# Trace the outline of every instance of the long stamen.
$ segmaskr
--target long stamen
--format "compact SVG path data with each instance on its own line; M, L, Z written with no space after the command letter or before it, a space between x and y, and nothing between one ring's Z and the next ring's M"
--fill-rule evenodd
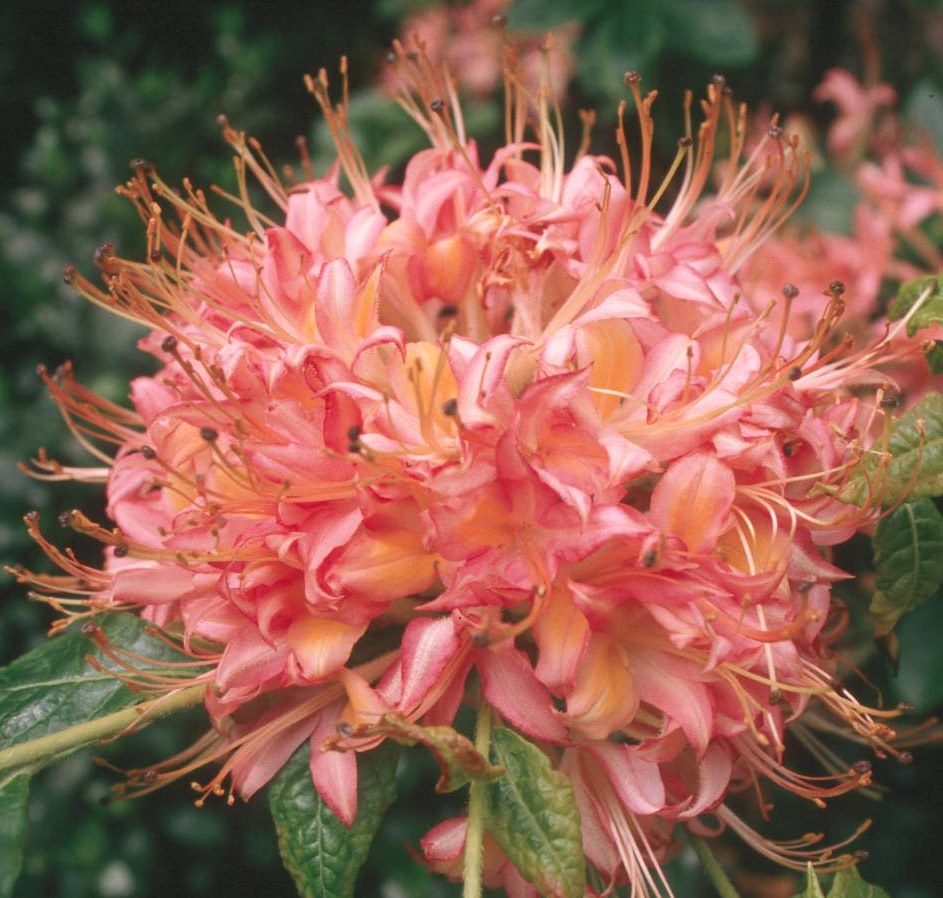
M870 827L870 821L865 821L848 839L820 848L815 847L825 839L822 834L811 833L791 842L778 842L764 838L751 828L726 805L722 805L714 811L717 817L761 855L785 867L804 872L809 864L822 873L834 872L854 865L861 857L856 853L834 854L838 850L845 847L854 841Z
M330 98L328 77L325 69L320 69L316 78L309 75L305 78L306 87L320 105L337 150L340 163L359 203L363 205L379 205L375 194L363 159L349 131L347 96L348 92L347 59L342 56L341 67L342 91L343 99L336 107Z

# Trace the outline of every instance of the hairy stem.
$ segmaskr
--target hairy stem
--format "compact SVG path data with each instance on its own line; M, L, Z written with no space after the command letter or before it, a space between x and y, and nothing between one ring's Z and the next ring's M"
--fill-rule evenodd
M481 898L485 807L487 783L481 780L473 779L470 784L470 790L467 827L464 854L463 883L463 898ZM492 724L492 715L490 706L483 698L479 706L477 719L475 745L476 749L484 758L488 759Z
M688 836L698 858L715 888L720 898L740 898L735 887L712 852L706 841L702 837L694 835L689 832Z
M101 740L120 735L155 720L201 703L204 695L205 684L197 684L155 699L81 723L41 737L20 743L0 751L0 773L20 770L33 772L42 768L78 749Z

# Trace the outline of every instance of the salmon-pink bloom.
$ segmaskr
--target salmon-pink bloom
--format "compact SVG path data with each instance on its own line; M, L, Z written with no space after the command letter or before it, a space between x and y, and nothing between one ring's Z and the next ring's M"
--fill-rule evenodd
M943 165L918 124L914 130L895 111L896 94L886 83L865 88L849 71L830 69L814 96L838 105L839 115L830 128L826 139L835 161L844 168L851 190L857 191L857 200L847 222L831 225L840 232L820 231L810 222L785 227L748 260L740 276L745 297L759 314L767 308L769 296L788 283L788 301L772 312L789 334L801 339L815 328L821 309L822 285L834 280L842 282L847 335L863 343L877 340L887 329L882 307L887 295L902 284L924 275L936 276L943 265L943 257L925 234L937 226L943 207ZM903 365L893 365L878 377L886 378L888 371L908 404L932 386L928 370L916 353ZM932 328L911 337L897 331L895 340L916 343L940 337Z
M824 80L815 90L814 97L821 101L831 101L837 107L838 116L831 129L828 138L828 149L838 159L845 161L859 159L873 136L879 113L883 109L893 106L897 99L896 91L887 83L879 83L869 86L864 85L847 70L835 68L827 72Z
M663 185L653 181L652 102L628 76L641 130L641 154L618 161L582 154L569 170L545 90L530 96L512 76L507 143L486 162L466 135L452 85L420 52L396 50L402 105L427 133L432 147L411 159L400 186L369 177L346 129L344 108L331 105L324 74L310 82L336 138L339 161L324 174L282 184L244 135L227 126L241 180L254 175L273 202L267 213L240 199L245 225L215 216L200 190L173 190L144 162L122 189L147 222L146 260L124 261L106 246L99 253L104 289L70 270L69 278L88 299L148 327L142 345L160 369L132 382L130 411L92 396L63 368L46 382L77 435L100 460L115 530L71 520L110 546L104 571L87 569L34 534L72 578L57 606L80 616L111 608L137 608L203 661L213 732L192 752L140 778L139 791L212 760L226 759L205 790L217 791L225 777L246 798L266 783L299 744L311 743L313 782L342 821L356 817L356 756L382 739L368 728L382 716L449 726L468 695L480 696L506 724L538 743L573 783L589 860L606 883L632 882L640 895L666 889L656 863L671 853L675 827L708 813L787 865L842 865L849 856L762 841L726 803L733 785L771 780L817 803L868 781L863 766L811 778L784 767L784 731L830 713L882 753L893 752L889 725L832 684L830 586L841 577L826 548L876 520L878 502L854 507L834 499L885 425L883 364L915 347L890 338L854 351L841 342L842 286L835 284L745 296L754 260L801 196L807 178L802 149L774 123L744 160L742 123L721 80L711 83ZM422 844L434 866L447 868L463 850L462 823L439 825ZM809 288L819 308L802 329L786 327L789 303ZM530 893L499 855L489 855L488 877ZM720 181L711 188L715 147L729 145ZM22 574L49 595L63 580ZM64 470L43 455L38 473L55 478Z
M424 52L434 65L446 65L454 75L462 91L478 97L487 96L500 86L502 78L501 55L506 14L511 6L510 0L473 0L463 4L440 3L427 4L405 19L399 31L404 43L412 43L418 36L423 42ZM569 45L577 37L579 30L579 17L574 10L572 21L554 28L552 41L543 33L527 33L515 30L513 34L515 49L524 78L535 84L543 69L549 76L549 85L558 100L564 94L573 64ZM387 71L385 78L388 86L396 87L396 77L394 71Z

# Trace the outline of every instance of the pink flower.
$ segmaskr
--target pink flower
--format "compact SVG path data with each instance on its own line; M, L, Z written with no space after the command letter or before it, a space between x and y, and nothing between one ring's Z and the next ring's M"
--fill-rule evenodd
M744 162L737 132L720 186L708 193L714 150L731 104L721 81L708 87L702 124L678 146L676 199L661 212L652 173L652 101L629 76L642 130L642 152L630 174L605 158L584 156L567 172L545 97L516 94L507 144L486 164L466 138L454 94L427 59L398 49L405 107L428 133L432 147L411 159L399 188L368 177L321 76L310 82L337 140L340 161L325 176L286 187L269 174L242 134L226 128L243 172L252 171L275 203L270 215L243 205L248 230L212 215L198 191L176 193L144 164L122 190L147 221L148 260L134 263L103 252L104 290L71 272L80 293L152 329L142 342L160 369L132 383L132 412L87 394L65 370L46 382L66 416L107 468L110 530L79 523L112 547L105 570L89 572L36 536L69 576L88 613L125 606L178 633L183 647L209 664L207 706L215 730L196 750L168 765L166 777L226 758L205 791L217 791L226 776L245 798L262 786L300 743L312 745L312 778L331 808L349 824L356 814L356 753L377 745L369 727L383 715L426 724L452 724L474 670L484 698L504 722L541 744L575 787L589 859L605 880L654 889L676 825L708 812L790 865L843 863L824 853L783 851L759 842L725 803L733 779L772 779L815 801L865 783L866 771L840 771L820 782L784 767L784 728L817 701L887 752L889 729L833 686L823 662L831 583L842 576L822 549L874 521L876 508L845 505L830 497L854 472L885 419L880 390L862 391L875 366L896 356L893 340L854 352L833 349L843 303L839 284L805 332L788 333L773 311L755 314L771 297L744 299L742 273L801 193L806 175L796 143L773 127ZM447 866L460 853L460 823L430 833L424 846L435 866ZM496 856L492 876L530 894ZM522 122L536 108L535 142L525 142Z
M941 255L926 234L943 212L943 166L923 135L912 135L893 109L896 98L889 85L863 88L850 73L834 68L816 91L816 98L836 101L841 114L829 134L829 146L835 161L846 168L850 186L858 195L846 234L818 231L814 224L788 225L748 259L741 275L745 296L757 313L767 314L768 299L788 283L787 301L772 311L788 334L801 339L814 329L821 312L823 285L837 279L845 288L842 298L849 336L863 342L879 339L886 329L883 305L888 294L903 283L923 275L935 275L943 265ZM916 352L903 364L883 369L910 404L931 386L930 373ZM936 336L928 331L911 338L898 331L894 337L900 341L923 341Z
M424 52L434 65L446 67L455 77L461 90L479 98L489 96L502 82L502 52L505 15L510 5L509 0L474 0L461 4L441 3L428 5L405 20L399 32L404 44L410 46L421 40ZM551 73L549 86L555 99L563 99L573 62L568 45L578 34L578 22L575 14L573 21L555 29L552 41L543 34L514 33L514 49L524 76L530 83L536 83L543 69ZM385 78L388 87L396 87L396 75L388 71Z
M867 86L863 85L849 72L843 69L835 68L828 71L823 82L816 89L813 95L816 100L833 102L838 110L838 116L831 126L828 138L828 150L840 160L855 161L864 153L868 144L874 137L875 127L880 110L894 105L898 97L890 85L883 83Z

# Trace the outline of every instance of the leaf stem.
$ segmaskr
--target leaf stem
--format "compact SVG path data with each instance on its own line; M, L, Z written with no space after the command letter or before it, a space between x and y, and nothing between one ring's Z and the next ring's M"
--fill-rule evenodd
M30 772L35 772L72 752L89 744L120 734L125 731L198 704L203 700L205 684L196 684L158 698L118 711L0 750L0 773L20 769Z
M468 815L464 854L463 881L463 898L481 898L482 890L482 874L486 792L489 783L479 779L473 779L470 784ZM492 723L492 714L490 705L483 698L479 704L476 727L475 749L484 757L488 759L490 746Z
M689 839L702 865L715 888L720 898L740 898L739 894L713 853L705 840L701 837L688 832Z

